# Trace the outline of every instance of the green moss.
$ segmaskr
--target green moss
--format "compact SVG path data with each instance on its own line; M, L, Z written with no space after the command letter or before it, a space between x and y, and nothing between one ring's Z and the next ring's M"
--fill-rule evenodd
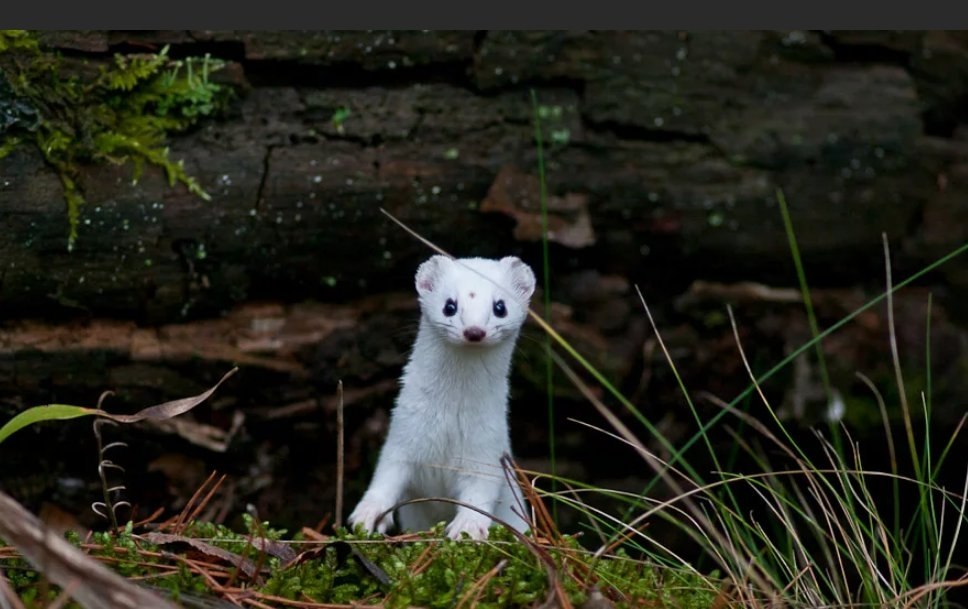
M280 540L285 532L247 518L245 533L236 533L223 525L193 521L182 534L243 556L269 569L263 580L256 584L243 577L234 582L256 593L295 600L348 605L356 603L381 604L391 609L416 606L442 609L470 605L485 609L536 606L548 597L548 570L535 554L504 529L493 529L487 543L458 542L444 538L443 524L414 540L399 543L377 536L341 530L323 547L313 550L305 559L286 566L279 558L262 556L251 542L252 536ZM596 562L590 560L573 537L565 537L561 546L545 548L563 589L575 605L586 599L588 586L594 583L620 607L659 606L708 607L715 596L709 584L700 577L680 571L663 570L620 553ZM177 546L156 547L133 534L131 525L119 533L95 532L86 546L88 554L109 559L105 564L124 576L150 582L176 598L217 596L203 576L171 556ZM46 593L42 578L18 557L0 561L16 592L25 600ZM298 533L293 539L295 553L306 550ZM78 536L67 534L71 543L80 544ZM167 576L156 576L163 565ZM171 573L171 565L179 566L177 572Z
M33 51L37 50L38 45L35 37L25 30L0 30L0 52L5 52L11 50L24 50Z
M31 33L21 30L0 30L0 159L21 145L33 143L60 178L67 207L68 229L68 249L72 249L77 237L80 209L85 199L79 181L79 164L108 162L133 165L133 180L137 181L147 163L163 168L170 184L182 183L193 193L207 200L209 196L185 170L182 162L170 159L166 141L170 134L187 130L204 117L217 114L227 102L233 90L210 80L210 74L224 67L224 62L207 56L176 60L168 57L168 47L155 54L115 55L112 61L92 71L71 66L59 54L43 49Z

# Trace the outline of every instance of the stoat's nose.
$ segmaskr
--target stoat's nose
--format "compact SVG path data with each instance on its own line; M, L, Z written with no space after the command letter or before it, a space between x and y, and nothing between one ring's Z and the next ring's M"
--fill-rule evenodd
M486 332L482 328L475 326L471 326L464 330L463 334L466 340L472 342L479 342L485 338Z

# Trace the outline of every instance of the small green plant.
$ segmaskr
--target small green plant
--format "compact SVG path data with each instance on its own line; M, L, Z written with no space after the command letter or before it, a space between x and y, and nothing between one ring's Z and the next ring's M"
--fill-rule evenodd
M119 441L104 444L101 428L104 424L112 425L116 423L104 418L96 418L92 425L97 447L98 459L98 472L102 490L102 501L94 502L91 507L92 511L110 522L114 531L119 530L119 523L117 517L117 510L122 507L131 508L131 503L120 499L120 492L127 490L123 483L112 485L108 482L110 470L115 470L121 474L125 471L123 467L108 458L106 454L109 450L128 447L127 443ZM112 392L103 392L96 409L102 410L103 401Z
M534 119L536 123L545 122L548 126L549 139L553 148L558 148L567 146L570 141L571 134L570 129L563 124L565 112L565 108L559 105L538 105L534 92L532 90L532 99Z
M122 423L134 423L145 419L162 420L183 414L209 398L223 382L237 372L238 368L233 368L220 379L215 385L205 392L196 396L171 401L145 408L131 415L110 414L101 409L61 404L54 404L32 407L17 414L0 427L0 444L14 433L30 425L44 421L67 420L87 416L95 416Z
M344 123L351 115L351 111L349 108L341 106L334 111L331 117L331 123L340 135L344 133Z
M79 218L84 198L79 169L80 164L107 162L118 164L133 163L133 181L138 180L146 163L163 168L170 184L182 183L193 193L206 200L210 197L186 171L182 161L172 161L166 143L168 135L187 130L204 117L213 116L224 107L232 90L210 79L210 74L224 67L224 63L209 56L173 59L168 56L168 46L154 54L115 55L112 61L93 71L74 67L59 55L42 48L33 34L22 30L0 30L0 159L21 145L32 142L60 178L67 207L68 227L68 249L72 251L78 235Z

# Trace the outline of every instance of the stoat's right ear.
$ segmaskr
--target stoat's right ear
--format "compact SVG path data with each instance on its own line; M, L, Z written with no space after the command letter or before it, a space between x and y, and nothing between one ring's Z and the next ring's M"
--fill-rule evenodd
M418 268L415 279L415 284L418 294L422 296L429 293L433 292L438 285L441 277L448 264L452 264L451 260L445 256L441 255L435 255L421 264Z

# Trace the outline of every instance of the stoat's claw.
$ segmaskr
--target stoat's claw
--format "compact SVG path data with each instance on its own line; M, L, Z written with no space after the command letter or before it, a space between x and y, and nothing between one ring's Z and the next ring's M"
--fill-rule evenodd
M368 532L378 532L384 535L388 529L393 526L394 521L392 512L387 511L393 505L386 505L381 502L372 499L364 498L356 507L349 517L348 521L351 526L360 525ZM384 515L379 521L377 519Z
M471 540L480 540L487 539L488 535L488 530L492 520L488 517L474 512L469 513L465 512L458 512L454 519L449 523L446 529L446 535L452 539L461 539L461 533L467 533Z

